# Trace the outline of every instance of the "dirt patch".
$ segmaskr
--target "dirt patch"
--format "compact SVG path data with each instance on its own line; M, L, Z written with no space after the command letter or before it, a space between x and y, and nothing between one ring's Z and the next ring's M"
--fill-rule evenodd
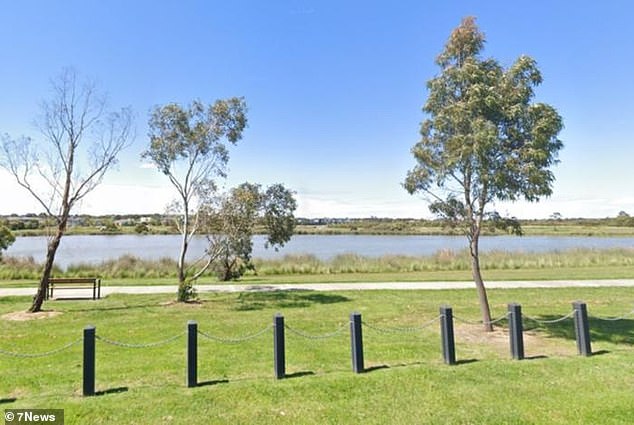
M495 352L502 356L510 356L510 350L509 331L507 328L495 327L493 332L485 332L482 325L459 324L454 327L454 332L456 343L477 350L477 347L487 347L487 351L490 350ZM576 347L574 341L568 341L558 338L553 338L538 332L525 330L523 334L525 353L526 357L555 356L571 356L575 354Z
M52 318L58 316L63 313L59 311L42 311L35 313L20 311L16 312L9 313L2 315L2 320L17 321L23 321L45 319Z

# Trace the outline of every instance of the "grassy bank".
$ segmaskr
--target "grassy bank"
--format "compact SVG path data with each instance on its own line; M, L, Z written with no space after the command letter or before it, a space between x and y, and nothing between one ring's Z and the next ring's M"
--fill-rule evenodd
M296 256L287 256L279 260L255 260L256 274L252 273L244 277L244 281L257 283L327 281L457 280L470 280L470 264L468 255L465 251L457 252L444 250L427 257L387 256L376 258L350 254L340 255L326 261L310 255ZM486 278L494 280L634 278L634 249L616 249L602 250L578 249L569 251L542 253L522 253L494 252L482 255L481 262ZM147 283L166 282L174 283L176 267L174 260L166 259L155 261L144 260L128 255L115 260L104 261L100 264L75 264L64 271L55 269L55 276L78 277L92 277L97 276L110 281L143 281ZM0 264L0 281L36 281L42 266L31 259L20 259L7 257ZM201 278L201 282L216 282L216 276L211 272Z
M96 302L82 301L51 302L48 307L63 314L52 318L20 322L0 319L1 349L24 353L45 353L80 338L84 325L94 324L100 337L125 343L146 344L177 336L176 340L156 347L128 348L97 341L97 397L81 398L81 345L75 345L61 353L41 358L0 357L0 402L3 408L65 408L66 424L134 423L339 424L353 423L444 424L627 424L634 415L631 395L634 390L634 321L630 319L613 322L591 319L593 350L601 354L590 358L576 356L572 321L529 326L525 341L527 361L510 361L507 333L500 328L490 336L482 333L479 327L456 321L458 367L442 364L437 323L416 332L404 332L438 317L438 305L451 304L457 318L477 321L479 314L473 291L403 292L382 292L205 294L200 305L171 304L169 296L112 296ZM591 316L617 316L632 310L632 292L626 288L602 289L502 290L489 291L494 317L505 315L507 302L521 302L525 314L541 320L552 320L571 312L570 300L585 299ZM275 312L283 312L287 325L287 372L291 378L280 381L273 380L271 331L239 344L221 344L199 336L199 388L185 389L185 323L195 319L204 334L232 339L267 329ZM365 375L352 374L346 323L351 311L361 311L364 321ZM0 315L26 309L28 298L0 298ZM343 329L326 339L307 339L299 334L324 335Z

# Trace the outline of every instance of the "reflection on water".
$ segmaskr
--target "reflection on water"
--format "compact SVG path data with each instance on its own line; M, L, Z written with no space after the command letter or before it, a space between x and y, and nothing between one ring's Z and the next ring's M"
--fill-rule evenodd
M419 256L431 255L440 250L449 250L460 251L467 247L466 238L458 236L394 236L360 235L295 235L287 245L278 251L264 248L265 237L257 235L254 239L254 258L279 258L289 254L311 254L321 259L329 259L339 254L353 253L365 256L381 256L389 254ZM56 257L56 264L63 268L73 263L99 263L104 260L117 258L124 255L133 255L145 259L176 258L180 247L179 235L81 235L83 236L64 236ZM579 237L557 236L496 236L481 238L481 248L483 252L494 250L517 252L537 252L560 251L578 248L602 249L613 248L634 248L634 237ZM46 237L21 237L7 250L6 255L15 256L31 256L38 261L43 261L46 250ZM191 260L202 254L205 241L203 237L193 240L189 250Z

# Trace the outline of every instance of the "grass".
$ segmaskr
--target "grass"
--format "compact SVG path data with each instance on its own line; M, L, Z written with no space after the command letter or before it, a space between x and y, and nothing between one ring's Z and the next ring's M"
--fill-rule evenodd
M359 375L352 374L347 330L329 339L310 340L287 331L287 372L291 378L279 381L273 380L272 339L270 332L242 344L221 344L199 337L199 381L203 384L193 389L185 388L185 328L187 320L196 320L202 332L228 338L251 334L270 325L275 312L282 312L289 327L314 335L329 333L346 326L350 312L361 311L365 323L380 328L412 328L437 317L440 304L452 305L456 317L475 321L479 316L475 293L469 290L446 291L384 291L320 293L299 291L238 294L204 294L200 304L172 304L170 296L111 296L99 301L56 301L45 306L63 314L52 318L21 322L0 320L0 349L28 353L45 352L80 338L84 325L95 324L99 336L123 342L150 343L181 334L179 340L153 348L122 348L97 341L97 397L81 398L81 345L76 345L59 354L41 358L17 358L0 355L0 403L3 408L65 408L66 424L134 423L339 424L345 423L394 424L623 424L630 423L634 413L631 396L634 389L634 319L611 322L591 320L593 350L603 354L587 358L577 356L571 320L540 326L526 334L526 361L510 361L507 335L502 329L489 336L476 327L456 322L458 366L450 367L442 364L437 323L417 333L383 333L364 327L365 363L370 372ZM571 300L584 299L592 316L615 316L632 311L634 297L629 288L571 288L543 290L489 290L494 317L504 315L509 302L520 302L525 314L545 320L561 317L571 311ZM28 308L29 298L0 297L0 315Z
M323 261L311 255L290 255L278 260L253 260L258 274L247 274L242 280L247 283L278 283L371 281L411 281L470 280L470 262L467 252L443 250L431 256L425 257L398 256L394 255L375 258L349 254L339 255L328 261ZM481 255L481 264L486 279L493 280L593 279L634 278L634 248L605 250L579 249L559 252L529 253L492 252ZM107 285L123 285L174 284L176 277L176 265L172 259L144 260L128 255L115 260L108 260L96 265L90 264L74 264L64 271L56 269L53 275L71 277L101 277ZM7 257L0 264L0 286L32 286L39 280L41 265L32 260ZM209 272L201 278L200 283L218 282L213 273Z

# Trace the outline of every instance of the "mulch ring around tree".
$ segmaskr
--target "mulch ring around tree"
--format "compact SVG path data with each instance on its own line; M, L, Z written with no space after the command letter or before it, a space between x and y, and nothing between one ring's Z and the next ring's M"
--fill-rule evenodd
M46 319L56 317L63 313L60 311L42 311L34 313L22 311L7 313L1 316L2 320L15 321L24 321L33 320Z

